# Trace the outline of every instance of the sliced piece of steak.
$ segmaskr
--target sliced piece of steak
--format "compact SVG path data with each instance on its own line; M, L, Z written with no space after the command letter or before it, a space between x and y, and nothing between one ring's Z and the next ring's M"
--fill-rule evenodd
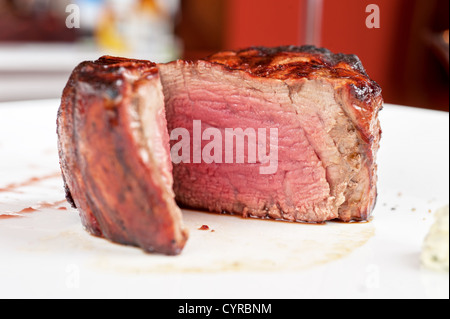
M156 252L172 255L179 254L183 248L187 239L187 233L183 226L181 212L174 199L172 172L172 165L169 154L169 143L162 91L158 70L154 64L149 62L108 57L104 57L95 62L84 62L75 69L64 91L58 115L57 127L60 162L68 199L78 208L85 228L94 235L104 237L117 243L137 246L148 252Z
M192 139L188 156L180 163L174 164L174 189L177 201L183 206L220 213L227 212L245 216L307 222L322 222L335 219L345 221L368 220L375 205L377 194L377 172L376 159L381 133L378 116L383 103L380 87L368 77L359 59L352 55L334 54L327 50L309 47L252 48L240 51L226 51L196 62L179 61L159 65L164 92L169 133L181 128L186 129ZM227 162L226 137L230 129L241 134L248 146L245 150L245 161ZM267 142L267 149L277 150L276 169L268 174L261 174L261 167L267 166L258 157L256 162L249 152L250 148L263 145ZM213 141L223 145L222 154L215 148L206 161L203 153L213 138L211 132L219 132ZM265 128L268 139L259 139L256 143L247 133ZM174 133L172 146L178 145L183 141ZM240 152L235 139L232 157ZM268 137L271 129L276 130L277 136ZM203 126L198 134L198 124ZM199 136L204 137L200 145Z

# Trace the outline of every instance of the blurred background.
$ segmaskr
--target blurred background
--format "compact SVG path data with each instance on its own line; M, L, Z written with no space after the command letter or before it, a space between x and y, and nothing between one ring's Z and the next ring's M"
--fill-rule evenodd
M0 101L59 98L72 69L81 61L96 59L101 55L107 54L165 62L179 58L197 59L223 49L237 49L257 45L267 46L312 44L330 49L335 52L354 53L360 57L370 76L383 87L386 102L417 107L449 111L449 0L158 0L0 0ZM379 22L373 15L377 12L368 10L369 4L376 4L379 9Z

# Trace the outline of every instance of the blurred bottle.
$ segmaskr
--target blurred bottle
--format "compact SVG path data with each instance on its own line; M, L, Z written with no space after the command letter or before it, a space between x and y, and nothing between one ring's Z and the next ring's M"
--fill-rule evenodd
M126 44L125 38L125 34L121 31L120 27L121 23L121 18L116 7L114 6L114 2L108 0L101 9L99 18L98 23L96 27L95 34L98 45L103 49L110 50L112 54L116 53L119 54L124 53L128 53L129 49Z
M86 41L92 40L92 39L95 34L100 15L104 4L104 0L70 0L75 4L79 6L81 14L81 30L80 30Z
M96 31L96 36L98 43L102 49L118 54L136 57L145 57L150 58L151 54L156 59L163 60L176 58L179 54L178 44L174 32L175 16L179 7L179 0L110 0L105 2L101 14Z

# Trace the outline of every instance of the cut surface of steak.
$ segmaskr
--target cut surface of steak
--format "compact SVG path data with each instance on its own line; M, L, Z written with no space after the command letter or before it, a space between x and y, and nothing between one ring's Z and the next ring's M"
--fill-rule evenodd
M108 57L104 57L94 62L84 62L75 69L64 91L58 115L57 127L60 162L68 200L78 208L84 226L93 235L103 237L117 243L137 246L148 252L157 252L170 255L177 255L182 251L188 236L182 222L181 211L175 201L172 186L172 164L170 160L169 143L162 91L158 70L152 62Z
M377 172L376 159L381 133L378 116L383 104L380 87L368 77L359 59L352 55L334 54L327 50L307 47L254 48L238 51L225 51L198 61L178 61L159 65L164 92L169 133L180 128L186 129L195 142L195 123L202 123L202 142L191 146L190 156L173 167L175 199L183 206L220 213L224 212L253 217L305 222L321 222L337 219L348 222L366 220L370 217L377 198ZM276 169L269 174L261 174L261 167L268 166L258 159L254 162L249 151L253 141L248 133L259 129L276 130L278 136L256 141L257 146L267 145L265 150L276 150ZM229 129L241 133L240 137L249 144L245 150L245 161L226 162L226 136ZM198 161L198 153L207 148L213 137L209 129L219 130L222 140L216 142L223 145L223 154L210 154L217 161ZM173 135L172 147L182 141ZM238 153L236 136L232 156Z

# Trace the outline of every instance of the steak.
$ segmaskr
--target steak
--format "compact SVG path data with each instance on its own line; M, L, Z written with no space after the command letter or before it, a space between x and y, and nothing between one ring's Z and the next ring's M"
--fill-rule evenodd
M172 255L180 253L187 239L187 232L183 226L181 212L174 200L172 172L172 165L169 155L169 142L162 90L156 65L149 62L108 57L104 57L95 62L84 62L75 69L64 91L58 115L57 127L60 162L68 200L79 210L83 224L90 233L117 243L137 246L148 252L157 252Z
M228 129L241 129L241 133L247 129L275 129L278 133L278 139L267 138L266 144L277 151L277 170L271 174L261 174L261 162L249 161L247 156L245 164L228 162L223 158L215 163L195 162L193 158L174 165L174 189L178 203L183 206L220 213L224 212L251 217L315 223L338 219L346 222L368 220L375 204L377 195L376 154L378 150L381 133L378 116L383 103L380 86L369 78L359 59L355 55L334 54L327 50L304 45L304 47L253 48L238 51L225 51L196 62L177 61L159 66L164 92L169 132L180 127L186 128L193 137L193 121L200 121L205 129L211 128L220 129L223 137ZM208 145L208 141L202 141L202 149ZM179 141L175 135L172 147Z
M380 86L369 78L359 59L355 55L334 54L328 50L310 46L269 48L255 47L237 51L224 51L198 61L176 61L164 64L120 58L104 57L94 62L84 62L75 69L64 91L58 117L58 142L61 167L68 200L79 209L83 224L90 233L118 243L138 246L147 251L175 255L181 252L188 237L179 207L258 218L314 223L336 220L347 222L369 220L377 200L377 171L376 158L381 136L378 114L383 104Z

